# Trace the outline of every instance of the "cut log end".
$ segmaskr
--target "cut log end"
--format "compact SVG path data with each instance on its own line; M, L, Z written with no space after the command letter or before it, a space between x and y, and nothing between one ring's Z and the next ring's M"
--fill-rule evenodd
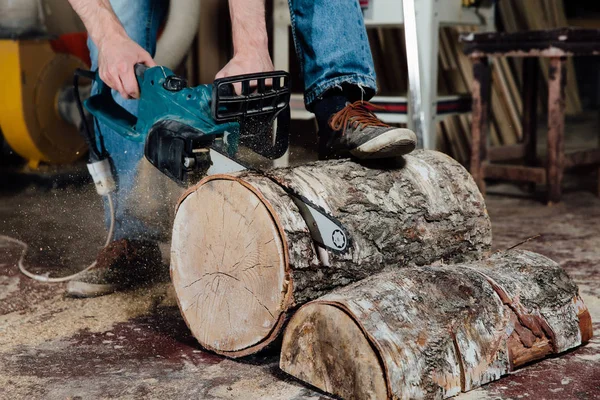
M343 398L364 399L384 399L388 398L385 376L380 359L356 322L343 310L333 305L321 303L310 303L304 307L305 312L292 319L286 330L283 348L291 350L281 354L280 364L282 369L324 391ZM296 346L289 345L297 342Z
M210 180L186 194L180 204L176 215L171 253L171 274L180 308L189 328L202 345L218 353L238 352L256 345L270 337L270 333L282 323L281 307L286 291L286 260L284 243L274 217L260 194L231 177L223 177Z

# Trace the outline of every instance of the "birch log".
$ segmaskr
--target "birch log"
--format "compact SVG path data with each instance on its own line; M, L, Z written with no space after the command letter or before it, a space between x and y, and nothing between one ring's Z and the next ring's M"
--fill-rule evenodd
M479 259L490 249L491 227L483 199L471 177L465 169L449 157L435 151L418 151L404 158L400 165L368 168L347 160L319 162L298 167L270 170L267 176L253 172L208 177L186 192L179 202L172 235L171 273L181 311L192 333L203 346L218 353L236 357L254 353L272 342L279 334L285 321L296 307L331 291L379 272L387 265L403 266L428 264L438 260L463 261ZM345 254L336 254L315 247L306 224L291 198L282 187L290 189L321 207L341 222L350 234L350 250Z
M587 342L593 336L590 315L578 294L577 286L556 263L538 254L522 250L496 254L489 259L447 266L415 267L384 272L328 294L301 307L290 320L283 339L280 366L286 372L320 389L347 399L393 399L445 398L470 390L494 380L529 362L562 352Z

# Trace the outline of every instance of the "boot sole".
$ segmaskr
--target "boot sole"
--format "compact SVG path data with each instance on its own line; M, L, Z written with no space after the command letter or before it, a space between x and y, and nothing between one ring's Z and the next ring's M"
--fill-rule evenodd
M355 157L361 159L375 159L399 157L407 154L411 152L416 148L417 138L415 133L408 129L398 128L384 133L366 142L349 152Z
M97 297L109 294L115 292L117 289L116 285L110 284L95 284L78 281L69 281L67 284L66 291L67 295L72 297L85 298Z

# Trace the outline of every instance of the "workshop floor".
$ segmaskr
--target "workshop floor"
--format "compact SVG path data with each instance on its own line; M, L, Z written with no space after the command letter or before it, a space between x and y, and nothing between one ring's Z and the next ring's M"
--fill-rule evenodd
M240 361L232 361L202 351L190 335L180 316L168 281L150 288L93 299L82 300L63 297L64 286L37 283L19 274L16 265L20 252L19 247L0 241L0 399L50 398L57 399L119 398L202 399L316 399L328 397L307 387L278 370L276 350ZM491 189L504 195L490 194L487 198L488 210L493 222L494 249L505 249L538 233L542 236L521 246L548 256L559 262L580 286L581 295L591 311L596 337L586 346L559 357L536 363L475 391L459 396L459 399L600 399L600 200L590 193L579 191L567 192L562 203L549 207L525 197L513 187L503 185ZM104 237L101 205L91 185L70 176L2 175L0 199L0 233L26 241L32 247L28 263L38 272L50 270L61 274L67 271L66 265L79 266L91 261Z

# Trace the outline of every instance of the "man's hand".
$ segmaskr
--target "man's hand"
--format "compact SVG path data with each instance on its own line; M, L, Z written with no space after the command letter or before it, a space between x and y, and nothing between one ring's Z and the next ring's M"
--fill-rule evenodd
M251 73L266 72L270 72L274 70L273 64L269 54L268 53L260 55L258 54L240 54L236 55L217 73L216 78L220 78Z
M143 63L150 67L156 65L149 53L129 38L125 30L111 7L109 0L68 0L83 22L92 40L99 49L98 62L100 78L110 87L118 91L126 99L139 98L139 89L134 70L135 63Z
M274 70L273 64L268 51L268 36L266 31L265 12L264 0L229 0L229 5L232 24L232 33L234 48L234 57L230 60L226 66L217 73L216 78L226 77L244 74L264 72L270 72ZM235 89L238 94L241 90L241 85L236 83Z
M125 99L139 98L139 88L134 69L135 64L141 63L151 67L156 65L149 53L127 36L115 35L117 36L106 36L98 43L99 57L98 61L100 77L104 83L113 89L117 90Z
M274 67L269 54L267 53L262 55L254 54L250 55L240 54L233 57L216 75L216 79L244 74L264 72L270 72L274 70ZM234 89L237 94L241 93L241 83L234 83ZM271 85L270 80L267 80L267 85Z

